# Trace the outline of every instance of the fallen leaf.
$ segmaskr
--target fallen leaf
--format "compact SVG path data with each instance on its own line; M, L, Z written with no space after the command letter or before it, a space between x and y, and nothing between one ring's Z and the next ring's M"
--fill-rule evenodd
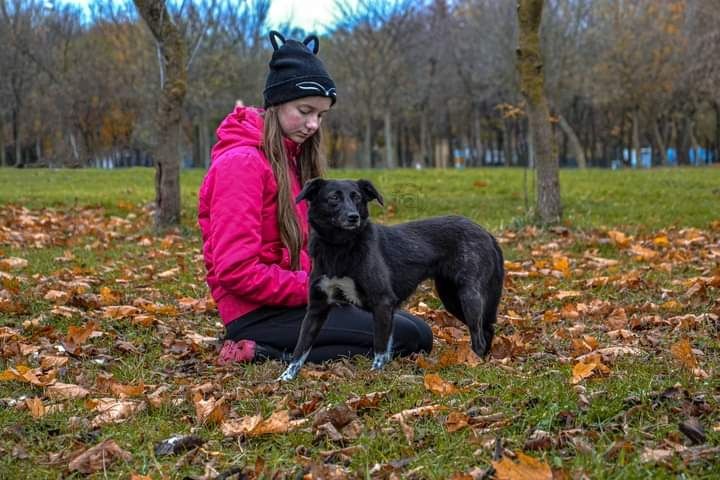
M640 456L640 460L647 463L654 462L662 462L669 459L676 453L672 450L662 449L653 449L646 447Z
M442 396L451 395L459 392L458 388L453 384L444 380L437 374L429 373L424 375L424 385L426 389L434 393L438 394Z
M630 239L622 232L614 230L608 231L608 236L613 242L616 246L620 248L624 248L628 247L630 243Z
M118 401L114 399L101 399L94 409L100 413L91 421L91 426L94 428L110 423L120 423L125 421L132 416L145 408L145 403L126 400Z
M671 346L670 349L673 356L685 367L691 370L699 368L699 365L694 353L693 353L691 345L688 338L683 338Z
M582 380L591 376L596 372L603 373L609 373L609 368L601 362L598 354L592 354L595 355L586 358L587 362L581 361L574 365L572 372L572 383L577 384Z
M427 405L410 409L394 414L390 418L390 420L398 421L405 418L413 418L426 416L431 415L443 410L447 409L447 407L440 405Z
M240 419L226 420L221 424L220 429L224 436L229 437L242 436L246 435L254 429L262 420L262 415L260 414L251 416L247 416Z
M454 365L462 365L470 367L474 367L480 365L482 361L472 349L470 343L457 343L453 349L447 350L441 354L437 365L439 368L443 368Z
M229 405L225 403L225 397L218 399L211 397L205 401L200 392L196 392L193 401L195 407L197 422L200 424L210 423L208 424L218 424L222 423L229 410Z
M469 417L467 414L457 411L453 411L448 414L445 424L447 431L451 433L462 429L468 426Z
M25 399L25 403L32 417L37 418L41 418L46 414L46 410L41 399L37 397Z
M114 440L109 439L87 450L69 462L68 467L70 471L77 471L84 474L91 474L95 472L107 469L115 460L123 460L128 462L132 459L132 455L118 446Z
M28 261L26 259L15 257L7 257L9 258L0 259L0 270L7 271L15 271L20 270L24 268L28 265Z
M73 399L86 397L90 392L86 389L78 385L56 382L55 384L46 388L46 393L49 398L54 399Z
M517 452L517 458L513 460L507 457L503 457L500 461L491 461L493 467L494 467L497 480L553 480L553 475L550 466L542 461L526 455L521 452Z
M68 300L70 296L67 292L55 290L50 290L44 295L43 299L56 304L59 305L65 304Z

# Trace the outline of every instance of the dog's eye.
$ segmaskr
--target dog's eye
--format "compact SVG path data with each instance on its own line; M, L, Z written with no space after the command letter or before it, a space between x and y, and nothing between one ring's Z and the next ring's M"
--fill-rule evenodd
M356 201L360 199L360 195L356 192L352 192L350 195L350 198L354 201Z
M330 194L328 197L329 200L332 201L338 201L339 199L339 198L338 194Z

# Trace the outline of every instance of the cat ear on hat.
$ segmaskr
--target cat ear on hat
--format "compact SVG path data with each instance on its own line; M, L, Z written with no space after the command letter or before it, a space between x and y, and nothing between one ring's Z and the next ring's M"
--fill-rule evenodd
M286 43L286 39L283 35L276 31L273 30L269 32L269 38L274 50L276 51Z
M313 54L317 55L317 54L319 50L319 41L318 37L314 34L312 34L307 36L303 42L303 43Z

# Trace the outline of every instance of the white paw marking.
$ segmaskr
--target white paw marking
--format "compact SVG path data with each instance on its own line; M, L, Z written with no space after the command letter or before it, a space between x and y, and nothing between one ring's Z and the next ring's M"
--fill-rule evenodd
M304 364L311 350L307 350L296 362L291 362L285 371L278 377L277 381L290 381L294 379L297 375Z

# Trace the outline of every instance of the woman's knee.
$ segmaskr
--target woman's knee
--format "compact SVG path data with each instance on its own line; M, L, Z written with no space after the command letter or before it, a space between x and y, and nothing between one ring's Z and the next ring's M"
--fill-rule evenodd
M433 341L432 331L428 325L422 320L403 311L395 316L394 342L396 349L400 354L407 355L420 352L431 353Z

